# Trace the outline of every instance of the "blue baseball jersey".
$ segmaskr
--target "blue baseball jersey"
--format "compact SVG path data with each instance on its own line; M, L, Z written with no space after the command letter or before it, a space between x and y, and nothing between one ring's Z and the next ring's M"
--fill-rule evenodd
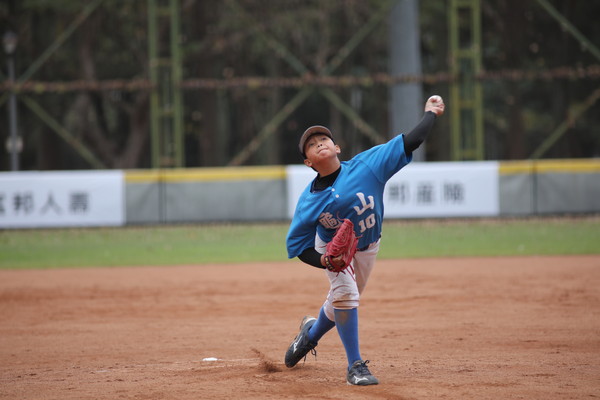
M312 181L305 189L299 198L286 240L288 258L298 257L305 249L315 246L315 233L326 242L330 242L343 219L350 219L354 224L355 233L359 239L358 248L364 247L378 240L381 234L384 209L383 196L385 185L392 176L412 160L412 155L405 154L403 135L399 135L385 143L360 153L350 160L341 162L341 170L333 185L320 192L311 192Z

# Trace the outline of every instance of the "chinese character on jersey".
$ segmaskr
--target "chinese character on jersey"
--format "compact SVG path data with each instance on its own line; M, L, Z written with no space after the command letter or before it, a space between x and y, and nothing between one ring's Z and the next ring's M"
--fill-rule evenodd
M319 216L318 220L325 228L330 229L335 229L341 225L341 222L335 218L332 214L328 212L324 212Z

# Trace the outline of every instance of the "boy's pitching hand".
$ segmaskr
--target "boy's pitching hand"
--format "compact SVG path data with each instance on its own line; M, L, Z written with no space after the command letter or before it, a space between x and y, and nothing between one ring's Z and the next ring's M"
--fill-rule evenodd
M424 110L425 112L430 111L434 113L438 116L440 116L444 113L445 105L441 96L437 95L432 95L427 101L425 105L425 109Z

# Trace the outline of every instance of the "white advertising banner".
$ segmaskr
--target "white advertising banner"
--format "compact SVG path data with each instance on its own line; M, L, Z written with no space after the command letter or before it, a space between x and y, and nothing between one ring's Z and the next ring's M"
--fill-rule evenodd
M394 218L429 217L461 217L494 216L499 215L499 191L498 162L438 162L410 164L395 175L388 181L384 194L385 216Z
M430 162L409 164L389 180L384 191L385 217L398 218L457 217L495 216L499 215L499 191L498 162ZM297 200L308 183L316 176L316 172L303 165L294 165L287 168L288 200L288 216L292 219Z
M124 224L124 180L122 171L71 171L67 172L22 172L0 173L0 228L70 227L81 226L119 226Z

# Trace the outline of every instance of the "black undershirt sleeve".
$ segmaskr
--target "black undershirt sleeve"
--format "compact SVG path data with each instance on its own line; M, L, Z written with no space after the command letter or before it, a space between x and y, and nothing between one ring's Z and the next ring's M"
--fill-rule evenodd
M318 252L313 248L306 248L298 257L299 259L305 263L313 266L319 268L323 269L325 268L321 263L321 254Z
M436 118L436 114L428 110L424 115L422 119L409 133L404 136L404 141L405 153L408 154L412 153L415 150L423 143L431 130L435 122Z

